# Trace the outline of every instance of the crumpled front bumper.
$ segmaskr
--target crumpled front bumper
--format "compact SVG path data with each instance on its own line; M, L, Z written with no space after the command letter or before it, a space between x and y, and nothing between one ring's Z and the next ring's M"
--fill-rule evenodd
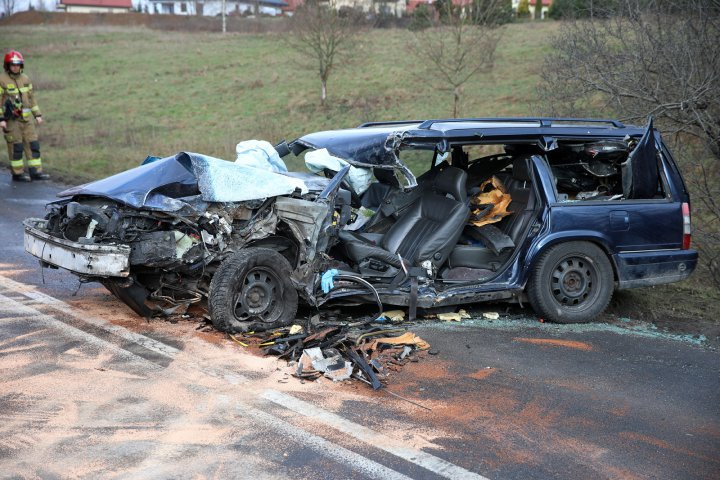
M46 220L34 218L28 218L23 223L25 228L24 239L24 247L26 251L46 264L66 269L80 275L102 277L129 277L129 270L130 246L122 244L109 245L85 244L55 237L45 233L46 225Z

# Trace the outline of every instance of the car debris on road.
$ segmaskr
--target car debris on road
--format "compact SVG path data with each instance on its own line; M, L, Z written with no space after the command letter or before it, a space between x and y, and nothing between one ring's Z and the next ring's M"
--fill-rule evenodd
M429 350L429 344L405 328L388 324L389 319L385 315L366 317L356 321L321 321L319 315L315 315L302 325L298 324L269 330L232 335L232 339L240 345L259 349L264 355L274 355L286 360L293 368L293 375L298 378L313 380L323 376L334 381L341 381L354 378L370 384L374 390L382 388L387 382L392 372L398 372L406 363L417 361L420 353Z

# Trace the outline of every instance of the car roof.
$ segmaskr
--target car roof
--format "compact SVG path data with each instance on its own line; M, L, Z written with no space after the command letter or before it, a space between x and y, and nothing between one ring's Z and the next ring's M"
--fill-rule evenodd
M365 123L356 128L315 132L299 138L291 143L294 152L298 154L308 148L327 148L330 153L353 163L362 163L374 165L387 165L393 160L386 155L385 141L393 134L401 134L403 143L409 145L414 145L445 140L452 142L483 143L509 143L529 141L542 141L546 138L548 143L555 138L589 139L594 138L630 137L642 136L644 128L635 126L627 126L617 120L606 119L533 117L516 117L512 118L453 118L422 120L414 120Z

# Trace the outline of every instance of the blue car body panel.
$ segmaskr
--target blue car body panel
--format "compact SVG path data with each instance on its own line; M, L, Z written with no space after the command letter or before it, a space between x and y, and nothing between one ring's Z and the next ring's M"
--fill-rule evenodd
M525 287L533 265L544 251L560 242L587 241L596 244L604 250L612 261L618 289L648 286L676 282L688 277L697 266L698 252L692 249L682 250L683 230L682 203L688 200L683 184L678 185L676 178L669 182L671 198L638 200L558 202L550 173L544 160L534 156L533 161L537 197L543 204L535 221L536 233L530 232L512 264L492 281L483 285L483 290L494 291L508 288L519 291ZM665 177L670 177L672 170L663 162Z
M557 140L622 139L628 137L639 139L649 132L654 132L654 139L662 158L659 168L667 196L661 199L602 201L558 201L550 166L541 156L533 157L535 194L540 206L523 244L518 247L511 262L490 281L471 287L476 292L522 291L527 283L532 267L545 250L561 242L586 241L599 245L612 261L617 288L628 288L674 282L690 276L697 263L698 251L682 249L683 233L682 203L689 203L689 196L677 166L658 132L653 129L651 121L647 127L627 126L615 120L532 118L469 118L395 122L375 122L363 124L360 128L313 133L295 141L300 148L327 148L342 156L353 156L356 160L380 164L382 141L393 132L401 135L405 146L424 148L436 141L440 145L475 143L480 139L488 143L535 143L546 150L552 150ZM459 290L467 287L448 288L445 292Z

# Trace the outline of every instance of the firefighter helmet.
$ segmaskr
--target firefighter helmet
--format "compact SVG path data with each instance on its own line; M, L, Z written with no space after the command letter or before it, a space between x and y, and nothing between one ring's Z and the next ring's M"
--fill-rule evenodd
M6 71L9 71L10 65L20 65L22 68L24 65L24 59L21 53L13 50L5 54L4 61L4 67Z

